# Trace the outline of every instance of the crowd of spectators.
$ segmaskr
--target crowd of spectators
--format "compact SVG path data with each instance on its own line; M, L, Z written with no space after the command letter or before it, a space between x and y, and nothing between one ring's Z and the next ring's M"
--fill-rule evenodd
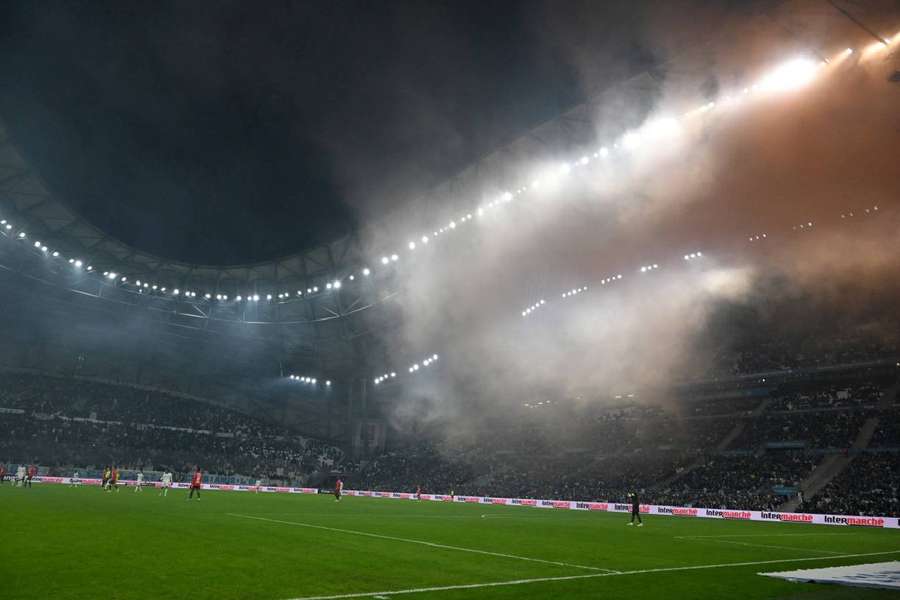
M121 385L27 373L1 373L0 378L0 425L6 433L0 441L0 456L10 461L34 462L53 467L68 465L86 467L116 464L122 467L151 469L166 466L180 472L199 464L207 472L224 475L240 475L301 484L316 470L330 470L339 466L344 454L339 448L226 408L179 396Z
M864 453L857 456L850 462L849 466L814 497L805 502L799 510L806 512L851 515L882 516L900 516L900 454L883 452L881 453Z
M667 410L656 406L617 407L573 428L571 434L557 439L534 427L491 431L490 436L473 442L469 449L456 444L443 448L429 441L411 445L382 457L362 469L351 481L353 486L379 490L413 490L420 486L431 492L469 495L570 500L624 500L629 491L639 490L646 502L671 505L774 510L798 494L802 484L828 454L849 452L865 420L873 416L882 388L870 383L835 385L821 384L775 391L767 398L730 397ZM882 425L873 440L896 440L897 411L881 409ZM585 438L585 426L596 443Z
M452 443L417 436L375 458L358 463L344 462L341 449L239 412L180 395L117 384L18 372L0 374L0 457L10 462L37 463L58 471L74 465L86 470L113 463L124 469L188 471L199 463L207 473L265 479L302 486L314 471L339 471L347 476L347 487L389 491L416 491L504 497L623 501L629 491L639 491L646 503L737 508L774 509L795 493L827 453L849 451L867 418L880 417L869 447L897 449L898 410L879 406L883 386L866 383L850 385L817 384L773 391L769 397L728 396L691 403L689 398L673 406L625 404L569 421L565 428L551 430L537 418L517 425L487 427L483 435ZM898 454L862 454L851 462L851 467L802 508L849 513L896 514Z

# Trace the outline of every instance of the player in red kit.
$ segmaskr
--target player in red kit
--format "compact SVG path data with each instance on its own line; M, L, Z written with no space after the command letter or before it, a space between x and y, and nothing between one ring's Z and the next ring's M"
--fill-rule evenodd
M343 487L343 483L341 479L337 479L334 494L337 503L341 500Z
M187 500L192 499L195 491L196 491L198 502L200 498L200 491L202 484L202 472L198 465L191 480L189 496Z
M2 485L5 480L7 472L6 473L6 468L5 464L0 463L0 485Z
M118 481L119 471L118 473L118 468L114 465L110 471L110 477L107 483L107 490L108 492L114 489L117 493L119 492Z
M33 479L37 474L38 470L36 466L32 464L28 467L27 471L26 486L31 489Z

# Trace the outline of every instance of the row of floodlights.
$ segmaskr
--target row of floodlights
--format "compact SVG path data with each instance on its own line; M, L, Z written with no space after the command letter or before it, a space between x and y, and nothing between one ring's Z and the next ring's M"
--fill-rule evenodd
M426 367L438 361L439 357L437 354L434 354L429 357L423 360L421 364L421 367ZM412 373L419 371L420 367L419 363L415 363L409 367L409 372Z
M313 385L317 385L317 378L306 376L301 376L292 374L287 377L291 380ZM332 384L331 380L326 380L324 383L325 385L330 387Z
M546 304L546 300L542 299L521 312L523 317L524 317L529 315L542 306Z
M36 249L45 254L54 258L60 258L60 252L56 250L52 250L45 244L38 239L32 244ZM68 262L78 269L85 268L86 271L92 271L93 267L90 265L84 267L84 261L76 258L69 258ZM0 219L0 227L8 231L13 230L13 224L6 219ZM20 231L16 236L17 239L24 240L28 237L26 231Z

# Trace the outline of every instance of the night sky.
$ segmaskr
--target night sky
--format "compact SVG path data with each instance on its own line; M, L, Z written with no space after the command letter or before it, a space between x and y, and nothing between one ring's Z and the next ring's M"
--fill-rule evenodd
M657 57L641 43L641 11L630 3L554 2L327 2L311 3L265 2L115 2L5 3L0 50L0 112L20 147L60 199L70 204L99 227L134 246L166 257L207 264L228 264L270 259L325 241L410 203L420 194L489 152L583 100L592 91L654 63Z

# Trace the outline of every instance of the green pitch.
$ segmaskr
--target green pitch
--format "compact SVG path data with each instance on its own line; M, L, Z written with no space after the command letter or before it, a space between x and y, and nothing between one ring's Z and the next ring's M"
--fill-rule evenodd
M202 501L186 501L186 491L176 490L163 499L152 488L137 494L130 489L108 494L98 489L35 485L31 490L12 488L8 483L0 487L2 538L0 545L0 597L7 599L159 599L163 598L284 600L317 597L406 597L444 600L481 598L528 599L640 599L644 598L773 599L868 599L897 597L890 592L788 583L756 575L762 571L778 571L900 559L900 531L720 521L666 517L645 517L645 527L628 527L626 515L348 497L338 504L331 497L203 491Z

